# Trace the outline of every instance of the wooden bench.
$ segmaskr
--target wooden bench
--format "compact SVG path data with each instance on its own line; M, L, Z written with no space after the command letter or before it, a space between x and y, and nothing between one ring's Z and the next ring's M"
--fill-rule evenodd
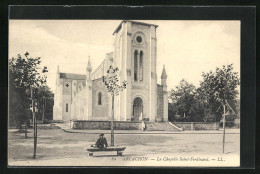
M120 156L122 156L123 151L127 148L125 147L113 146L115 147L109 147L102 149L100 149L96 147L90 148L86 148L85 150L89 152L88 154L89 156L93 156L93 153L96 152L100 152L113 151L117 151L117 155Z

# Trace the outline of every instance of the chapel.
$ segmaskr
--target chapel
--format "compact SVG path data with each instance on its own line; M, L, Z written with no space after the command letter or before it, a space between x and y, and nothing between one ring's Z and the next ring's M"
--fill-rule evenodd
M102 77L107 75L107 71L110 66L118 67L119 71L118 76L120 85L126 79L127 85L126 89L115 96L114 108L114 117L115 121L138 121L157 122L168 121L168 105L167 76L166 71L164 66L160 77L160 84L157 84L156 64L157 60L157 41L156 30L158 25L151 24L135 21L123 20L113 33L114 39L114 51L106 54L106 56L102 63L93 71L90 58L88 58L88 62L85 74L73 74L59 71L59 66L57 67L56 82L56 88L54 98L54 114L53 119L65 121L74 120L91 120L96 121L100 120L105 121L111 120L112 98L108 92Z

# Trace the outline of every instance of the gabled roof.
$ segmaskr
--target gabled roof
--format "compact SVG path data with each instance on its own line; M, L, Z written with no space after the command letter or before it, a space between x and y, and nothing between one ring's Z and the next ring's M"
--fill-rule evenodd
M60 73L60 78L70 79L79 80L86 80L86 75L79 74L65 73Z
M158 26L159 25L145 23L143 22L134 21L130 20L123 20L116 29L113 33L113 35L118 32L121 28L122 24L126 22L130 22L135 24L139 24L149 26L155 26L156 29Z

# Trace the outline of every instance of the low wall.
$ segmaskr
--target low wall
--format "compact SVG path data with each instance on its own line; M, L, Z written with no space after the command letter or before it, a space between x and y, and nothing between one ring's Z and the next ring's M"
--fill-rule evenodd
M63 123L67 121L59 120L46 120L48 119L44 120L44 123L48 123L46 124L50 123L48 124L53 123Z
M219 130L219 123L217 122L172 122L172 123L181 128L183 128L183 130Z
M74 121L70 121L69 126L73 129L93 129L110 130L111 128L111 122L109 121L92 121L80 120L76 120ZM142 130L142 122L138 122L120 121L114 121L114 129L117 130Z
M240 123L237 123L233 121L226 121L225 123L225 127L229 129L239 129L240 127ZM223 126L223 122L221 121L219 125L222 129Z

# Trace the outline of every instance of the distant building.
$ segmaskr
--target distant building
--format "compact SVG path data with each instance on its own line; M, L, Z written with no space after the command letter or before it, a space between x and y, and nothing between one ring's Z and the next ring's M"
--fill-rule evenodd
M56 88L54 100L54 120L111 120L111 97L106 88L102 80L102 76L105 76L108 68L112 65L119 68L119 81L127 81L127 88L117 96L115 98L115 120L120 121L138 121L142 120L151 122L158 121L168 121L168 104L167 81L167 75L164 66L161 76L161 84L157 84L156 64L157 58L157 42L156 31L157 25L133 21L122 21L113 33L114 37L114 52L108 53L105 59L96 70L92 72L91 62L89 58L86 70L86 74L82 75L78 74L62 73L57 68Z

